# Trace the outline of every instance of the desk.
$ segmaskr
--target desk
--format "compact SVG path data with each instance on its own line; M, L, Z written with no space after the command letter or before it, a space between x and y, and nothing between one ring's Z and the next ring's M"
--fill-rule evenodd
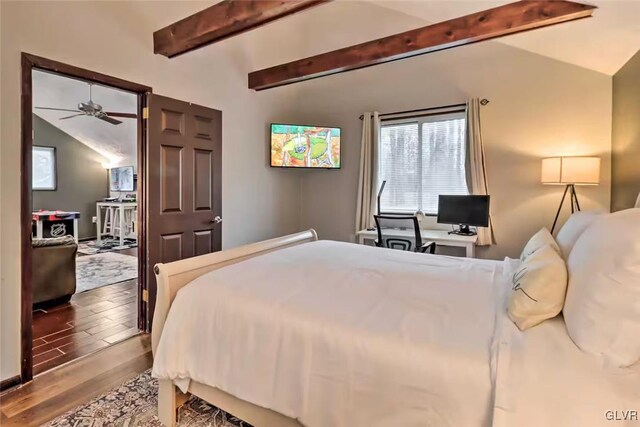
M466 251L466 257L475 258L475 247L477 240L477 236L463 236L454 234L450 234L445 230L421 230L422 241L434 241L437 245L459 247L464 247ZM389 229L384 229L385 236L392 237L400 237L412 240L416 235L413 230ZM356 233L357 242L364 245L366 240L377 240L377 230L362 230Z
M101 243L103 231L102 226L102 215L101 217L102 208L117 208L119 212L119 233L120 247L124 247L125 231L125 210L130 209L137 210L137 202L96 202L96 215L97 237L97 244Z

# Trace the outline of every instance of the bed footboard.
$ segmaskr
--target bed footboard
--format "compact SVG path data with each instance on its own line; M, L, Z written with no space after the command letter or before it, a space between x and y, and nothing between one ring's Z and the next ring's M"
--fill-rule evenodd
M205 273L263 254L288 247L318 240L315 230L311 229L306 231L222 251L182 260L166 264L161 263L154 266L157 284L157 296L153 320L152 337L152 350L155 355L165 322L171 305L179 289Z
M154 315L152 333L152 351L155 356L164 325L171 305L179 289L186 285L196 278L206 273L253 257L289 247L317 240L317 233L311 229L303 232L196 257L165 264L160 263L154 266L157 282L157 297ZM297 422L267 409L261 408L240 400L219 390L202 385L192 384L193 387L201 387L196 395L223 409L237 411L236 415L254 421L257 427L266 426L301 426ZM174 427L176 423L176 410L189 396L179 392L171 380L159 380L158 413L160 420L166 427Z

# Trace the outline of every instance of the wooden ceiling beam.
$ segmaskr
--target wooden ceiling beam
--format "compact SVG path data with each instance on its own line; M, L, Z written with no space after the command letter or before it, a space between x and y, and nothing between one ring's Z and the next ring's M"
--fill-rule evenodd
M249 89L262 90L402 59L518 33L578 19L590 17L596 7L570 1L558 0L524 0L450 20L367 42L284 64L253 72L248 75Z
M154 53L163 55L171 58L202 47L256 28L268 23L292 14L329 1L329 0L225 0L210 7L159 30L153 33L154 47Z

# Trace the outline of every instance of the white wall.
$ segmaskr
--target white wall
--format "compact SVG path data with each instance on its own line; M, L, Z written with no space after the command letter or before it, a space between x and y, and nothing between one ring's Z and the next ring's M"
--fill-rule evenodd
M208 6L211 2L3 2L1 6L1 139L0 155L1 205L1 294L0 379L19 374L20 306L19 206L20 196L18 181L20 157L20 51L26 52L151 86L156 93L223 110L223 247L229 247L298 230L299 200L293 196L300 187L297 174L268 168L267 123L284 120L293 107L290 101L294 88L271 92L256 93L247 89L247 73L283 60L271 46L278 45L289 49L297 42L279 43L287 26L273 26L246 34L172 60L153 54L152 32Z
M559 155L596 155L602 157L602 183L596 187L578 187L578 193L582 209L609 207L610 190L611 110L612 77L495 42L486 42L318 79L298 84L298 120L303 123L342 127L342 169L337 171L305 171L302 180L302 197L301 226L315 228L322 239L353 240L361 128L359 117L365 111L391 112L464 102L469 97L489 98L490 104L482 108L482 124L497 246L479 250L479 256L500 259L506 256L517 257L527 239L542 226L550 228L561 197L562 187L540 185L540 158ZM375 30L377 25L386 25L388 33L422 25L415 18L381 9L359 7L365 17L356 23L349 19L352 14L335 15L331 38L347 40ZM309 39L308 51L318 51L313 39ZM343 8L358 7L353 2Z

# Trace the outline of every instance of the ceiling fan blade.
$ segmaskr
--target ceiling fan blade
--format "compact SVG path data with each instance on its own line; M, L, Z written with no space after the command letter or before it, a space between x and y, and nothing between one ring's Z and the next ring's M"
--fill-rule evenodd
M106 115L103 115L99 116L94 116L99 119L107 122L114 125L117 125L122 123L121 121L117 120Z
M57 108L47 107L33 107L36 109L52 110L57 111L76 112L81 112L78 110Z
M110 112L104 112L109 116L113 117L128 118L137 118L137 114L133 113L128 113Z
M58 120L63 120L68 119L79 116L82 116L86 114L80 113L82 114L77 114L64 117L63 117Z

